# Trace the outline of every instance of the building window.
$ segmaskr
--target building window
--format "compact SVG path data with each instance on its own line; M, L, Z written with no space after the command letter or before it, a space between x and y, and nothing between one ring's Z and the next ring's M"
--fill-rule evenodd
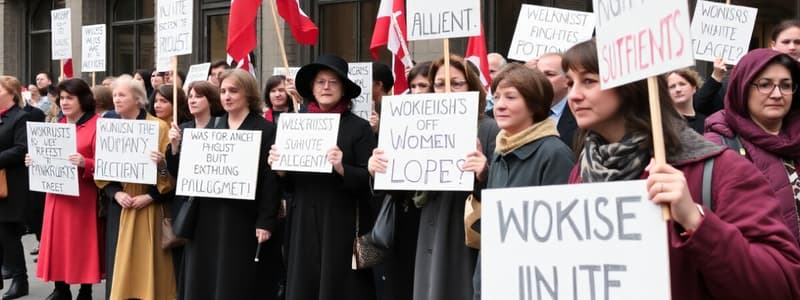
M379 4L378 0L356 0L342 1L320 0L317 5L317 10L319 14L318 28L335 28L335 30L320 30L318 53L335 53L350 62L362 61L372 61L369 47Z
M65 0L44 0L37 3L32 6L29 26L30 30L28 64L29 68L27 72L30 76L28 83L35 83L35 75L41 72L49 72L54 82L60 74L60 62L51 60L51 22L50 11L54 9L65 8Z
M112 74L132 73L139 68L151 69L155 67L154 22L155 5L154 0L117 0L111 7L111 48L111 68Z

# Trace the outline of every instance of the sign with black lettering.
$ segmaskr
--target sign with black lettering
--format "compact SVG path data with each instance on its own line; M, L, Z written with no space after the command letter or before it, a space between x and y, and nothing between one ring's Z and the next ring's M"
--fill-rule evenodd
M69 8L50 10L51 16L51 42L52 44L51 49L52 51L51 56L52 60L60 60L72 58L71 29L71 12Z
M159 72L168 72L172 70L172 57L170 56L157 56L156 67L156 71Z
M82 26L82 48L81 71L84 72L102 72L106 71L106 29L105 24L99 24L95 25Z
M381 108L381 122L378 147L384 151L388 161L386 173L375 173L375 190L473 190L474 173L461 170L468 154L476 149L478 109L478 92L464 92L462 93L401 95L397 96L383 96Z
M287 79L291 79L293 80L296 76L297 72L299 71L300 67L288 67L289 71L288 75L286 72L286 68L282 67L274 67L273 70L273 74L271 75L282 75L286 77Z
M158 151L159 126L157 121L139 120L129 120L101 118L97 122L95 157L95 168L94 179L99 180L147 184L157 184L157 166L151 159L151 151Z
M156 25L158 57L183 55L192 53L192 23L193 5L194 1L188 0L157 0L157 12Z
M409 41L479 36L480 32L481 17L480 0L438 0L434 1L426 0L408 0L406 3L406 21Z
M76 129L74 124L68 123L49 123L27 122L27 133L28 153L31 158L31 164L29 168L29 190L57 194L75 196L79 196L78 168L69 161L69 155L77 152L76 139Z
M327 158L328 151L336 145L339 131L340 114L315 113L311 114L285 113L280 116L278 123L275 143L280 154L280 159L272 163L272 170L324 173L329 173L333 172L332 165Z
M691 25L694 55L696 59L713 62L717 57L721 57L726 64L736 64L748 52L750 41L758 10L756 8L704 1L698 1L696 6Z
M636 299L670 300L670 270L668 250L667 222L662 220L660 207L649 201L645 180L617 182L482 190L481 259L482 296L486 299Z
M373 110L372 101L372 90L373 76L372 63L368 62L363 63L349 63L348 78L361 87L361 94L357 97L352 99L352 104L351 109L352 113L368 121Z
M191 65L187 74L185 82L183 85L184 89L188 89L191 82L198 81L207 81L211 63L206 62L206 63Z
M523 4L521 8L516 28L509 51L508 58L525 61L537 58L543 54L550 53L562 53L572 46L580 42L591 39L596 19L592 13L540 6Z
M233 199L255 200L262 131L239 130L197 129L191 128L184 130L181 147L181 156L176 191L176 195Z
M593 6L597 20L596 32L600 82L603 89L607 89L661 74L684 67L693 66L695 62L692 55L688 3L684 1L658 1L654 0L644 1L592 0Z

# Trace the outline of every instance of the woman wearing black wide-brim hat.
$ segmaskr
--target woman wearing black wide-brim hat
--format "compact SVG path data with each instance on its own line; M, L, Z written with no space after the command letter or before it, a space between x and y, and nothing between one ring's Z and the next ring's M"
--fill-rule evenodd
M360 224L368 224L371 210L367 207L370 196L370 176L367 170L367 162L372 150L377 144L368 122L350 112L351 99L359 95L361 88L347 77L348 66L346 61L334 55L322 55L313 63L302 67L296 77L296 87L301 96L308 100L308 113L341 113L337 145L327 151L327 158L334 168L333 173L279 172L283 185L295 196L289 212L288 265L286 299L375 299L375 294L371 271L355 271L351 269L351 259L356 219L357 206L359 206ZM280 147L274 144L270 151L269 164L279 159Z

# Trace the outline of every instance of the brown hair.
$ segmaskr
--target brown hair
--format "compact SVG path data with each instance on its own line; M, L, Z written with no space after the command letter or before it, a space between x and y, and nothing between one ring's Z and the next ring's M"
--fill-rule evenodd
M211 117L220 116L225 112L221 104L219 89L217 86L207 81L193 81L188 87L189 94L193 89L197 95L201 96L206 97L209 104L210 111Z
M670 75L674 74L678 75L687 81L691 85L696 88L699 88L703 83L701 78L697 71L692 68L684 68L680 69L664 74L664 79L667 80Z
M275 88L286 81L286 77L283 75L273 75L267 79L265 86L264 93L264 102L267 108L272 109L272 105L270 95L271 90ZM294 101L292 96L286 91L286 96L288 109L289 113L294 111L294 104L293 106Z
M551 104L554 92L551 84L547 77L540 71L531 69L519 64L512 63L505 66L498 72L492 83L492 91L496 92L498 88L507 87L512 87L516 88L523 98L527 108L531 113L533 123L538 123L548 118Z
M172 121L179 124L193 119L189 111L187 97L182 88L177 88L177 101L174 101L173 96L173 84L163 84L155 89L154 95L148 109L150 113L154 116L156 116L154 105L156 101L155 94L160 95L165 98L171 103L177 102L177 109L178 119Z
M613 88L621 99L618 114L622 114L625 120L625 126L626 134L631 133L645 134L647 138L642 150L653 155L653 145L647 80L640 80ZM679 138L679 132L687 125L674 108L663 76L658 76L659 94L659 104L662 115L662 125L664 132L664 141L667 154L679 153L682 148ZM565 53L562 62L562 70L577 70L595 74L599 74L599 64L597 56L597 48L595 40L588 40L572 47ZM578 137L573 148L578 155L582 150L587 130L579 129Z
M241 69L230 69L223 72L220 77L220 85L226 79L230 77L234 80L245 96L248 102L248 107L251 113L252 112L260 113L262 111L263 103L260 99L258 88L258 84L251 74Z
M479 92L478 115L478 119L485 117L486 97L486 93L482 86L481 82L478 76L477 68L473 69L471 63L469 68L462 57L455 55L450 55L450 66L457 69L465 75L469 91L475 91ZM444 66L444 58L441 58L431 64L428 76L429 80L432 86L433 86L438 69Z
M776 25L773 29L771 35L771 41L776 42L777 42L778 36L784 31L791 28L796 27L800 28L800 20L794 19L787 19Z
M111 89L101 85L97 85L92 87L92 91L94 98L96 102L95 106L103 109L104 110L114 110L113 95Z
M18 79L12 76L2 75L0 78L0 87L4 88L14 95L13 99L14 103L21 107L25 107L21 94L21 84Z

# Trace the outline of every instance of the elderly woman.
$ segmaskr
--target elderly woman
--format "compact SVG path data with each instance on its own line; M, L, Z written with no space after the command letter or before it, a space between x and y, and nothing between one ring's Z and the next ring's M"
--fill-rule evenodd
M800 64L790 56L776 51L765 49L758 49L746 54L732 72L729 89L725 98L725 109L709 117L706 122L707 137L720 144L729 146L754 163L769 181L770 188L776 195L783 219L796 239L800 239L798 219L800 204L800 185L797 168L800 164L800 103L793 101L800 79Z
M143 86L127 74L115 79L113 86L114 109L121 119L130 120L145 120L158 122L159 129L158 150L150 152L150 157L158 166L157 184L153 185L133 183L97 181L97 184L111 200L108 205L106 257L107 293L111 299L174 299L176 295L174 272L170 252L161 249L161 223L164 216L164 198L174 187L174 178L167 173L164 153L169 142L167 136L169 125L146 112L147 98Z

